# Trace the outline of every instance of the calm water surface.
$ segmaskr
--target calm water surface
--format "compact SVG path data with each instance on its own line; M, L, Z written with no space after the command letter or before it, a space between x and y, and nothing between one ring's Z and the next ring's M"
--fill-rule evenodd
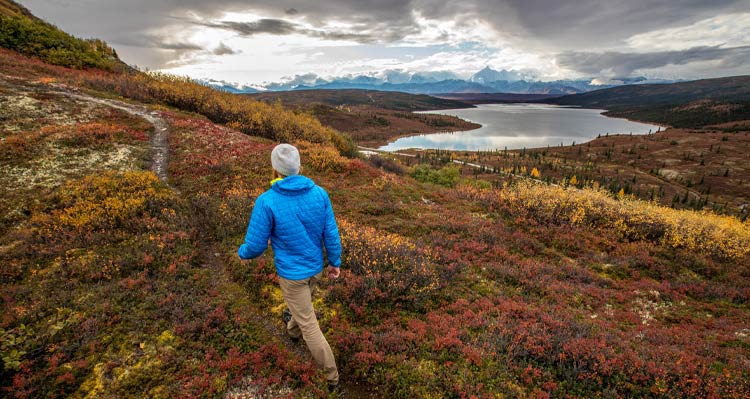
M464 150L518 149L565 145L587 142L601 134L646 134L650 131L656 132L659 126L603 116L603 110L584 109L540 104L486 104L476 108L434 111L429 113L452 115L483 125L474 130L460 132L428 134L401 138L379 149L392 151L409 148L420 148Z

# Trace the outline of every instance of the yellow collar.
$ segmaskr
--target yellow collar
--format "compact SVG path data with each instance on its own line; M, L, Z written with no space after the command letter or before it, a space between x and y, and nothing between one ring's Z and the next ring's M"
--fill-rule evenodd
M272 180L271 179L270 184L272 186L277 182L283 180L283 178L276 178Z

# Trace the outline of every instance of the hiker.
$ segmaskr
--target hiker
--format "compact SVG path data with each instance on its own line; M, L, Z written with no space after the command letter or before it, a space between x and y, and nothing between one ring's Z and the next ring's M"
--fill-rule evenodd
M271 188L256 199L244 242L238 249L240 259L251 259L259 256L267 249L269 238L274 252L274 261L283 297L288 307L282 315L289 336L295 341L302 337L306 343L316 364L323 368L329 389L334 389L338 386L339 376L332 351L321 331L312 304L312 295L316 282L321 278L324 264L323 245L328 259L327 276L334 279L339 278L341 248L340 237L328 193L308 178L300 175L300 157L297 148L288 144L279 144L273 149L271 156L274 178L271 182Z

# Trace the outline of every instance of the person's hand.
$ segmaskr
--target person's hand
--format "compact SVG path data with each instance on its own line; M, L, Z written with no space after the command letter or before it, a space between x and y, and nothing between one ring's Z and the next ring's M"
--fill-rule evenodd
M329 278L333 279L337 279L340 275L340 268L332 266L328 266L327 269L327 274Z

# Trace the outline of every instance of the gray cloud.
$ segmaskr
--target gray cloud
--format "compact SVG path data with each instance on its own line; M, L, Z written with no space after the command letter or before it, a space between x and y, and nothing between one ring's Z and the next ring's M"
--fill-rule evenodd
M171 42L155 41L152 46L159 49L174 50L203 50L203 47L191 43L185 42Z
M282 18L304 14L306 22L317 29L308 33L320 36L327 21L335 20L354 24L357 30L346 34L358 33L369 42L384 42L396 41L415 30L414 14L440 19L448 19L470 24L478 19L485 21L509 38L530 47L557 51L574 50L583 46L593 49L616 45L636 33L673 26L682 26L707 18L731 12L750 11L750 2L743 0L598 0L559 1L543 0L462 0L458 1L432 0L323 0L312 2L302 2L298 0L219 0L208 2L201 0L182 0L178 2L156 2L149 0L101 0L94 2L87 0L21 0L28 8L78 35L102 37L109 41L137 32L173 23L176 16L197 15L205 21L215 20L225 12L240 11L252 11L267 18L239 28L283 34L290 28ZM82 23L80 9L86 9L86 21Z
M298 34L332 40L346 40L364 43L370 43L379 41L380 37L368 31L361 33L329 31L322 29L311 29L305 28L298 24L284 20L276 19L262 19L251 22L221 21L222 22L198 22L197 24L208 27L230 30L244 36L251 36L259 34L268 34L280 36L294 34ZM387 38L391 37L386 35Z
M701 46L679 51L667 51L643 53L604 52L600 53L588 52L567 52L557 55L558 65L589 75L598 75L604 73L609 73L619 77L630 76L634 71L659 68L670 65L684 65L695 62L706 61L718 61L722 67L728 68L750 64L750 46L724 48L717 46Z
M192 50L204 50L201 46L188 42L177 41L171 38L161 37L156 35L137 33L126 37L118 41L122 45L163 50L191 51Z
M237 51L234 50L226 45L225 45L222 41L217 48L213 50L213 54L218 55L228 55L237 54Z
M306 22L316 28L306 33L317 37L346 38L366 37L365 42L377 41L382 42L397 40L413 30L412 10L414 6L410 0L381 0L377 1L357 0L325 0L313 2L305 2L289 0L218 0L211 2L200 0L186 0L165 2L148 0L99 0L95 2L88 0L21 0L31 11L70 32L83 37L97 36L115 44L125 40L132 34L177 23L189 24L187 16L196 15L204 21L218 20L224 13L248 11L264 16L264 19L230 27L250 33L254 30L274 33L274 28L282 33L291 28L283 18L304 14ZM331 20L342 21L356 26L356 32L327 32L324 25ZM86 9L85 24L81 13L80 9Z
M224 21L216 23L203 23L202 25L209 27L231 30L243 35L248 36L265 33L276 35L286 35L298 32L299 30L297 25L283 20L273 19L262 19L252 22L242 22Z
M508 32L523 42L541 48L561 50L573 50L581 47L596 48L604 48L621 45L624 40L637 33L677 26L684 26L708 18L723 14L750 10L750 2L741 0L640 0L636 1L604 0L551 1L545 0L507 0L500 2L489 0L479 0L474 2L478 11L487 16L487 20L492 21L498 30Z
M293 0L217 0L210 2L198 0L164 1L140 0L19 0L32 11L75 35L86 37L99 37L114 45L133 43L132 36L147 34L157 28L187 26L198 18L203 23L230 30L246 36L264 33L275 35L299 34L328 39L342 39L365 43L395 43L407 36L418 32L415 16L451 20L461 26L470 26L479 20L489 24L513 47L540 54L552 54L574 52L603 54L622 47L627 39L635 34L672 27L689 25L698 21L724 14L750 11L750 0L579 0L573 1L527 0L323 0L312 2ZM241 22L220 21L226 12L251 12L264 18L255 21ZM352 26L345 31L329 28L330 21L339 21ZM741 62L745 59L722 54L724 62ZM175 45L167 37L155 41ZM299 25L302 15L305 25Z

